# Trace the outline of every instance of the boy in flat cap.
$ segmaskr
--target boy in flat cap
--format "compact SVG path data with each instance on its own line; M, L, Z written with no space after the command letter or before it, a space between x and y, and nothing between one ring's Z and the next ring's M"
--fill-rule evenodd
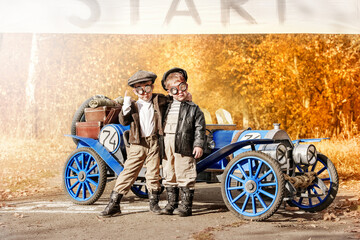
M173 68L165 73L162 80L162 87L171 95L171 100L165 113L164 120L164 141L166 158L162 162L164 177L164 185L166 189L168 202L165 208L160 212L167 215L178 214L183 217L192 215L192 205L194 194L196 175L196 162L194 158L200 158L203 153L203 148L205 140L205 119L203 113L198 106L191 101L187 101L188 92L187 75L186 70L179 68ZM181 194L181 204L178 208L179 194L179 187Z
M128 81L128 85L132 87L134 92L139 98L136 102L130 99L125 93L124 102L119 117L119 122L123 125L130 125L130 129L129 140L130 146L127 152L127 159L124 164L124 169L119 175L116 181L115 186L110 196L110 201L103 212L99 215L103 217L108 217L120 214L120 201L123 195L127 194L137 177L144 163L145 163L147 168L146 175L146 185L148 190L150 202L150 210L155 213L160 214L160 209L158 204L161 187L160 182L159 167L160 161L158 136L163 135L162 128L162 113L166 110L167 99L164 95L158 94L153 94L154 82L157 76L151 72L140 70L133 75Z

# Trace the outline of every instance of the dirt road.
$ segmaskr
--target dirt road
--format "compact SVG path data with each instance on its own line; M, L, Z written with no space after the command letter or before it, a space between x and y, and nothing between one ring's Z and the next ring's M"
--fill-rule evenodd
M198 183L194 203L194 216L186 218L175 216L154 215L148 211L148 201L141 199L130 193L122 199L122 216L105 219L96 216L105 206L113 184L108 184L106 191L96 204L88 206L75 205L68 200L62 192L50 195L0 203L0 239L149 239L249 239L253 240L276 239L312 239L360 239L360 227L358 199L358 195L341 188L335 203L326 211L318 213L307 213L291 208L282 206L274 216L264 222L252 222L240 220L227 210L221 197L219 184L212 184ZM165 205L165 194L162 193L161 206Z

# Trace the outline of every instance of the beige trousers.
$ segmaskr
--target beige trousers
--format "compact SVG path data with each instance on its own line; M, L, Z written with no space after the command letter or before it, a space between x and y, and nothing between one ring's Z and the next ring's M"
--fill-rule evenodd
M166 159L163 159L162 164L163 168L164 180L164 186L167 187L175 186L180 187L186 187L194 190L197 175L196 170L196 160L192 157L184 156L175 152L175 134L166 134L164 138Z
M124 169L119 175L116 181L115 185L114 190L121 194L126 195L137 178L140 171L144 164L145 163L147 169L146 170L145 179L146 177L146 186L149 191L159 191L161 187L159 180L161 179L159 167L160 163L159 148L158 139L156 135L155 135L144 138L141 138L140 145L132 144L129 148L127 152L127 159L124 164Z

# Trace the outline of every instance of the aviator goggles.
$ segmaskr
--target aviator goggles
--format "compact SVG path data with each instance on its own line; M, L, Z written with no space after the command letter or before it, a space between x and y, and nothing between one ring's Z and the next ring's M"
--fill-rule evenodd
M144 87L144 88L140 86L135 88L136 92L140 95L145 95L143 94L150 93L152 91L152 87L151 85L147 85L145 86Z
M183 92L187 90L188 86L188 84L183 82L181 83L177 86L175 87L171 87L170 90L171 94L176 95L180 92L178 91L182 91Z

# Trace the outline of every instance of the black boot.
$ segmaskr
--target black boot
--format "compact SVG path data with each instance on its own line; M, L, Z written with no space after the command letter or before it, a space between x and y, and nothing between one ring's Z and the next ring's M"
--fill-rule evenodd
M172 215L174 211L174 210L178 208L179 196L179 188L177 187L166 187L167 198L168 202L164 209L161 210L161 214L170 215Z
M120 206L120 202L123 195L115 191L112 191L110 195L110 200L104 211L101 212L99 216L104 217L110 217L118 215L122 214L121 213Z
M159 202L160 195L159 191L149 191L149 195L150 207L150 211L151 211L156 214L161 214L160 212L161 210L158 204Z
M192 207L194 194L194 190L189 190L191 189L184 187L182 187L180 188L181 192L181 204L177 210L177 211L181 218L182 217L191 216L192 214Z

